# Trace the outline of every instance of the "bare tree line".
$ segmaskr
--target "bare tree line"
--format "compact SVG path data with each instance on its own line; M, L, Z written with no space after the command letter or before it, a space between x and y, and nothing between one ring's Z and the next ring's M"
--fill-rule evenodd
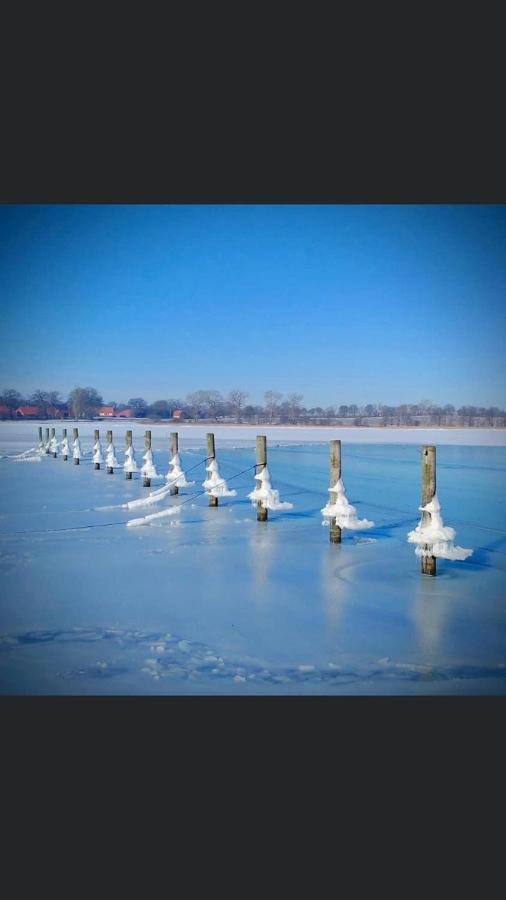
M180 411L182 419L198 422L232 422L250 424L292 424L410 426L424 425L473 427L485 425L503 428L506 423L506 411L497 407L464 406L457 408L451 404L441 406L425 400L413 404L387 405L381 403L332 405L324 407L303 405L303 394L295 392L285 394L272 389L264 392L263 405L249 402L250 393L235 387L225 395L216 390L198 390L187 394L185 398L162 399L149 403L141 397L132 397L126 403L111 401L104 403L102 395L94 388L77 386L63 399L58 391L35 390L27 399L14 389L4 390L0 396L0 404L9 411L9 416L14 419L16 408L25 405L37 407L42 417L57 418L63 413L78 419L95 417L101 406L113 406L116 412L131 408L136 417L146 417L152 419L171 419L176 409Z

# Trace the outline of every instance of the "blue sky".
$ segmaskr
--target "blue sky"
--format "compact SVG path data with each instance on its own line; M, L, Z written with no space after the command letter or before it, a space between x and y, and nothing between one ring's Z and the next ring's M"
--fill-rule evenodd
M249 392L251 402L262 402L265 389L303 393L305 404L432 402L506 407L506 206L426 205L385 206L239 205L207 206L89 205L17 206L0 206L0 389L14 387L26 394L36 388L60 390L64 395L77 384L95 386L107 401L141 396L150 401L208 388L225 392L237 386Z

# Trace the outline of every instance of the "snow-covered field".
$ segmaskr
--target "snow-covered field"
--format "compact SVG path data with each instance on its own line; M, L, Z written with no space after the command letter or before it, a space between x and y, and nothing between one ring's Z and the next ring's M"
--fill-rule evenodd
M0 422L0 693L140 693L165 694L506 693L506 431L495 429L278 428L213 426L220 475L237 494L220 497L218 508L210 508L203 492L206 426L151 425L154 465L162 477L168 472L168 432L178 429L181 467L193 484L149 507L124 507L148 494L138 471L129 482L120 468L112 476L92 464L93 429L99 426L104 452L106 428L113 428L118 463L123 464L125 430L132 427L138 468L142 465L144 425L117 421L79 424L83 456L79 466L46 455L18 457L37 445L37 422ZM420 521L420 444L437 444L437 491L446 522L457 530L456 542L474 553L463 561L438 560L437 578L421 577L419 560L406 536ZM330 545L320 510L329 500L328 440L342 439L342 475L348 499L373 526L362 532L344 531L342 545ZM254 445L257 431L267 435L271 484L292 507L270 512L268 523L258 523L248 495L254 488ZM127 521L183 504L178 512L140 527L127 527ZM152 491L166 483L163 477L152 482Z

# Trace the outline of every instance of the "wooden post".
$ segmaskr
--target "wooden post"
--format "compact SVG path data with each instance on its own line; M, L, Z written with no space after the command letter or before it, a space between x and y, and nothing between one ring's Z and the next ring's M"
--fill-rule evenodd
M55 428L52 427L50 430L50 436L52 438L50 439L55 438ZM57 452L53 452L52 454L53 458L57 458Z
M39 426L38 428L39 440L39 447L43 445L43 437L42 426Z
M125 438L125 442L126 448L127 449L132 446L132 430L127 430ZM127 472L126 471L125 476L127 480L132 480L132 472Z
M207 433L207 457L213 460L215 459L215 441L213 433ZM218 497L210 495L209 498L209 507L218 507Z
M431 445L422 446L421 461L421 475L422 487L421 494L422 506L427 505L433 498L436 492L436 447ZM433 556L423 556L421 559L421 574L435 576L436 574L436 558ZM427 512L422 512L422 525L428 524L432 516ZM424 545L426 550L428 545Z
M63 427L62 434L63 439L67 438L67 429ZM63 458L64 461L67 461L68 457L67 455L64 455Z
M99 439L99 429L95 429L94 432L94 443L96 443ZM100 463L95 462L94 466L95 470L100 470Z
M73 431L73 440L76 440L78 437L78 428L74 426ZM79 466L80 462L79 458L74 458L74 464Z
M262 482L258 479L258 475L263 471L267 464L266 436L262 435L258 435L256 439L256 470L255 477L259 488ZM265 522L268 518L268 511L260 499L257 503L257 522Z
M45 438L46 450L46 454L50 454L49 445L49 440L50 436L49 431L49 427L45 427Z
M178 433L170 433L170 446L171 460L178 452ZM170 489L169 494L171 496L178 495L178 487L173 485Z
M112 430L108 430L107 433L107 443L109 446L112 442ZM113 467L107 466L106 470L107 474L113 474Z
M341 477L341 440L332 440L330 443L330 482L329 487L333 488ZM336 522L336 517L331 517L329 524L329 538L331 543L341 543L342 537L341 527ZM337 492L330 490L330 503L335 504L337 497Z
M145 434L145 439L144 443L145 451L151 450L151 431L146 429ZM144 476L143 483L143 487L151 487L151 478L147 476Z

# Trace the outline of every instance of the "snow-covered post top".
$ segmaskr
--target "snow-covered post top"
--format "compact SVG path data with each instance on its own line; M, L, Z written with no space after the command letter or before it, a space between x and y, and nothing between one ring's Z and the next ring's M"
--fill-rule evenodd
M96 470L99 470L103 461L102 450L99 437L99 430L95 428L94 433L93 458L94 466Z
M236 496L237 491L228 489L227 483L220 475L218 465L215 456L214 434L210 433L207 436L207 457L206 470L207 476L202 485L206 492L209 498L209 506L218 506L218 498L225 496Z
M431 502L436 493L436 447L432 445L422 446L421 461L421 506L422 508ZM436 576L436 557L429 555L424 555L421 559L421 574ZM425 510L422 513L422 527L430 524L431 516L429 512Z
M82 455L81 445L80 444L78 432L78 428L76 426L73 430L73 454L74 464L79 465L79 462Z
M135 458L135 454L132 443L132 430L127 430L125 437L125 449L124 470L126 479L131 480L133 472L137 471L137 466Z
M107 474L113 474L114 468L118 466L118 462L115 456L115 447L114 449L112 430L108 430L107 433L106 463L107 469Z
M64 461L67 461L70 450L69 443L67 435L67 430L65 427L62 432L62 440L61 445L62 453Z
M158 474L155 467L152 454L151 445L151 431L146 429L145 436L145 440L144 444L145 448L145 452L143 456L144 462L141 471L143 475L143 484L146 488L151 486L151 478L158 477Z

